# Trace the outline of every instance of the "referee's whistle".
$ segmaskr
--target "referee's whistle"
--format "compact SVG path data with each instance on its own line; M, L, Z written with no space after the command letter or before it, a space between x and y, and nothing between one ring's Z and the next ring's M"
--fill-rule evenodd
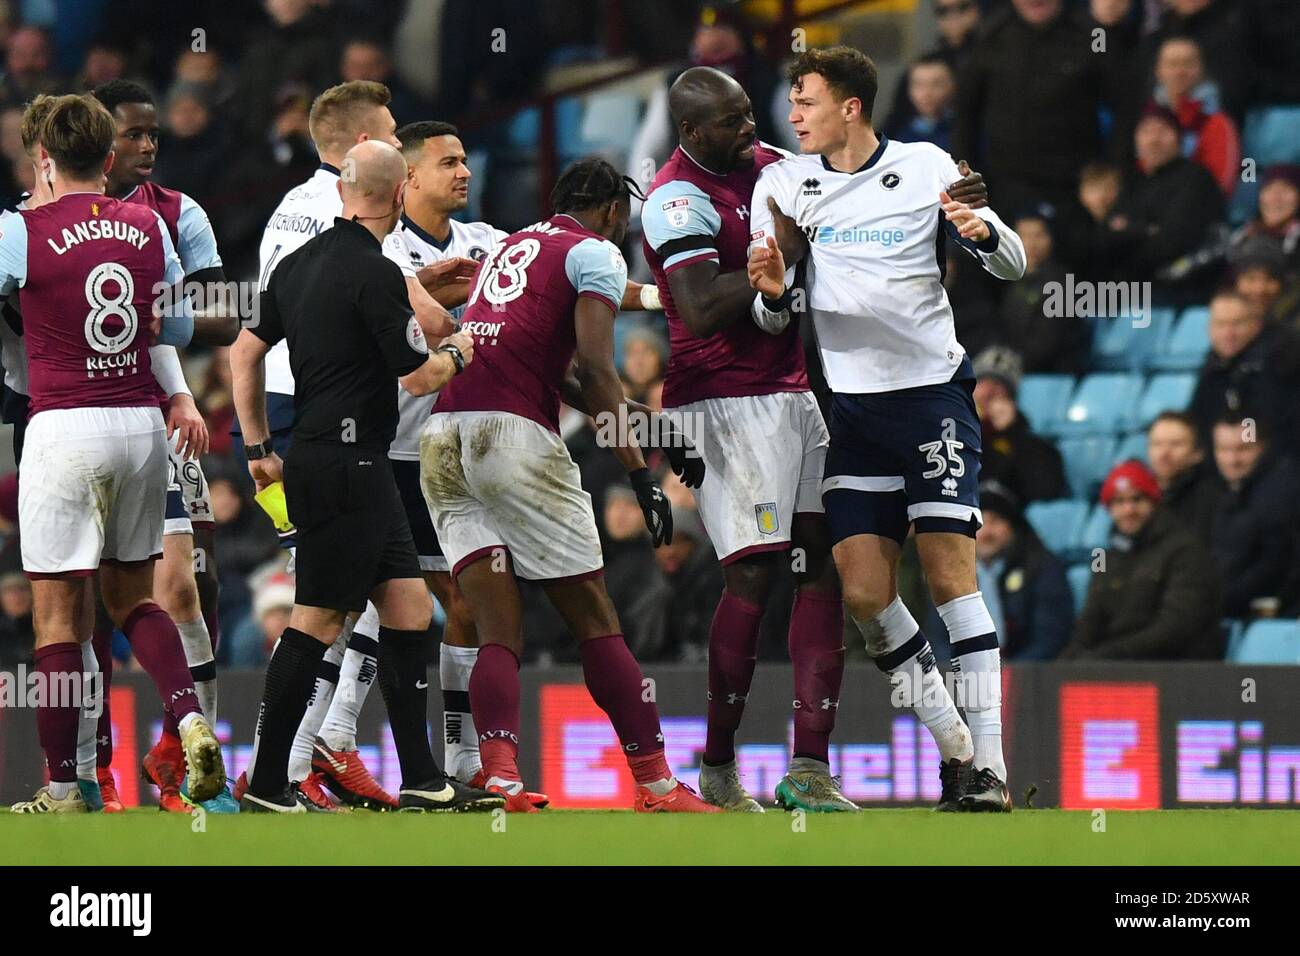
M266 512L273 522L278 532L285 533L295 529L288 516L286 500L283 483L278 481L267 486L255 495L255 501Z

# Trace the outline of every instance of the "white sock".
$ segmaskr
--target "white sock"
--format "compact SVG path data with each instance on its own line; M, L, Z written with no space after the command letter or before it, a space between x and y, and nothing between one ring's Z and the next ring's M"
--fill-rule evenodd
M338 683L319 735L331 749L338 751L357 750L356 737L357 721L376 677L379 622L378 612L373 603L368 602L364 611L357 620L348 639L340 670Z
M211 641L205 620L200 616L190 622L177 622L177 628L180 634L184 651L199 702L208 723L215 729L217 717L217 693L216 670Z
M453 646L444 643L440 645L439 667L440 681L444 704L444 764L446 772L462 782L467 782L482 768L478 739L469 702L469 679L478 656L478 648Z
M51 797L61 800L66 798L78 788L75 782L57 781L51 781L48 786Z
M946 688L929 643L901 599L897 596L890 605L869 621L853 620L865 639L868 652L880 669L890 677L897 703L910 707L932 735L944 761L954 758L964 761L972 757L971 734L962 720Z
M993 623L979 591L951 600L937 608L949 632L952 649L952 670L958 677L958 701L964 708L973 738L975 767L992 769L1005 784L1007 776L1001 741L1001 684L999 643Z
M88 699L82 697L91 706L82 708L79 722L77 752L77 775L80 779L93 781L97 779L96 757L98 716L103 705L102 695L103 683L96 679L91 686L95 689L94 696ZM99 672L98 663L91 640L81 643L81 649L83 664L83 674L97 676ZM83 695L87 694L89 687L83 686Z
M331 703L339 676L339 669L346 645L346 635L341 635L326 651L320 665L312 694L292 745L288 768L288 779L292 782L301 782L310 774L314 742Z
M182 734L188 731L191 725L197 720L203 719L203 715L197 712L191 712L184 715L178 722L178 729Z

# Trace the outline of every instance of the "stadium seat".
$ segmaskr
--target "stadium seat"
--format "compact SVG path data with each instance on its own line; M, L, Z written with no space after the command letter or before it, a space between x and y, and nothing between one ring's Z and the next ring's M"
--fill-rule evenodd
M1146 428L1157 415L1166 410L1182 411L1186 409L1190 402L1196 385L1196 374L1189 372L1156 374L1151 377L1132 415L1125 424L1133 428Z
M1252 159L1257 163L1257 176L1267 166L1280 163L1300 163L1300 135L1296 135L1300 127L1300 105L1261 107L1248 112L1243 133L1243 155Z
M1132 459L1136 459L1143 462L1147 462L1147 436L1145 431L1138 431L1125 436L1118 441L1111 464L1112 467L1122 462Z
M1116 439L1109 435L1093 435L1065 438L1058 442L1058 447L1063 459L1067 480L1074 496L1086 500L1092 500L1111 466L1115 455Z
M1192 306L1184 310L1178 319L1163 348L1153 356L1153 368L1164 371L1186 371L1199 369L1209 348L1208 326L1209 311L1207 306Z
M1102 505L1098 503L1093 506L1079 535L1078 548L1078 554L1090 560L1095 549L1107 547L1111 530L1111 520L1108 510Z
M1080 534L1087 516L1087 505L1081 501L1070 499L1033 502L1026 508L1025 517L1049 550L1059 555L1070 555L1077 549Z
M1066 414L1057 431L1060 435L1097 434L1112 434L1132 415L1143 386L1142 376L1129 373L1115 372L1111 373L1096 373L1086 376L1080 383L1067 407Z
M615 146L627 150L635 138L639 127L642 110L642 98L631 94L612 92L598 92L586 99L582 116L580 137L583 142L597 148Z
M1080 614L1085 603L1088 589L1091 583L1092 573L1090 563L1074 564L1067 571L1067 578L1074 600L1074 613L1076 617Z
M1063 418L1076 382L1072 376L1060 374L1029 374L1022 377L1017 396L1018 407L1035 431L1049 435L1054 434Z
M1166 308L1153 308L1149 315L1136 320L1131 314L1097 320L1093 342L1093 367L1098 370L1119 370L1142 371L1158 351L1168 335L1174 319L1174 310Z
M1292 620L1258 620L1249 624L1240 636L1230 641L1227 655L1230 662L1241 664L1300 664L1300 622Z

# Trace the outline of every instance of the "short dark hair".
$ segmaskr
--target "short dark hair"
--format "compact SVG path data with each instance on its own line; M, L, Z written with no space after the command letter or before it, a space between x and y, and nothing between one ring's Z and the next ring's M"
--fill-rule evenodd
M857 98L861 101L863 116L870 122L878 89L878 71L870 57L858 50L847 46L836 46L831 48L809 50L799 55L787 71L787 79L797 89L801 88L801 78L806 75L816 74L822 77L835 95L842 99Z
M398 129L396 135L401 145L401 149L404 154L421 147L425 140L441 136L459 136L458 129L451 123L440 121L425 120L410 123Z
M131 80L115 79L99 85L93 91L93 95L112 115L122 103L155 105L154 98L142 84Z
M1163 410L1152 420L1148 430L1158 424L1164 422L1172 422L1183 426L1192 433L1194 444L1199 448L1200 442L1197 422L1188 412L1170 409Z
M1265 444L1272 436L1272 429L1268 419L1257 417L1250 409L1224 410L1214 418L1213 427L1226 426L1236 428L1252 427L1254 431L1254 441Z
M110 114L100 103L90 96L70 94L58 97L50 105L40 133L40 142L59 170L75 177L84 178L100 170L113 147L117 128Z
M628 198L631 194L627 178L623 176L607 161L597 156L577 160L561 174L551 194L550 201L555 213L573 212L601 207L617 199Z

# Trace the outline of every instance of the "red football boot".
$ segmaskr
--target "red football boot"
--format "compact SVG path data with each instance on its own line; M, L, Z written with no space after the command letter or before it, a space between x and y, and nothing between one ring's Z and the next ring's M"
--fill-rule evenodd
M159 809L167 812L190 813L192 808L180 797L180 786L185 774L185 760L180 738L164 732L159 741L145 756L142 762L142 778L159 789Z
M664 812L673 813L715 813L724 812L721 808L713 806L705 802L689 787L678 781L672 790L662 796L657 796L645 787L637 786L634 804L634 811L642 813Z
M493 785L485 788L488 792L501 796L505 801L505 808L508 813L539 813L540 809L532 803L527 792L523 790L513 794L499 785Z
M528 801L538 810L546 809L549 805L549 795L540 792L524 791ZM481 768L468 782L469 786L480 789L486 789L487 776L485 771Z
M333 803L322 787L323 779L320 773L312 772L302 781L297 784L299 790L312 804L320 810L331 812L338 812L344 809Z
M314 743L312 759L313 776L317 777L340 801L349 806L379 811L394 810L398 809L398 801L384 790L365 767L357 750L343 751L331 750L319 736Z
M97 779L99 784L104 813L120 813L125 811L117 790L114 776L110 767L97 768Z

